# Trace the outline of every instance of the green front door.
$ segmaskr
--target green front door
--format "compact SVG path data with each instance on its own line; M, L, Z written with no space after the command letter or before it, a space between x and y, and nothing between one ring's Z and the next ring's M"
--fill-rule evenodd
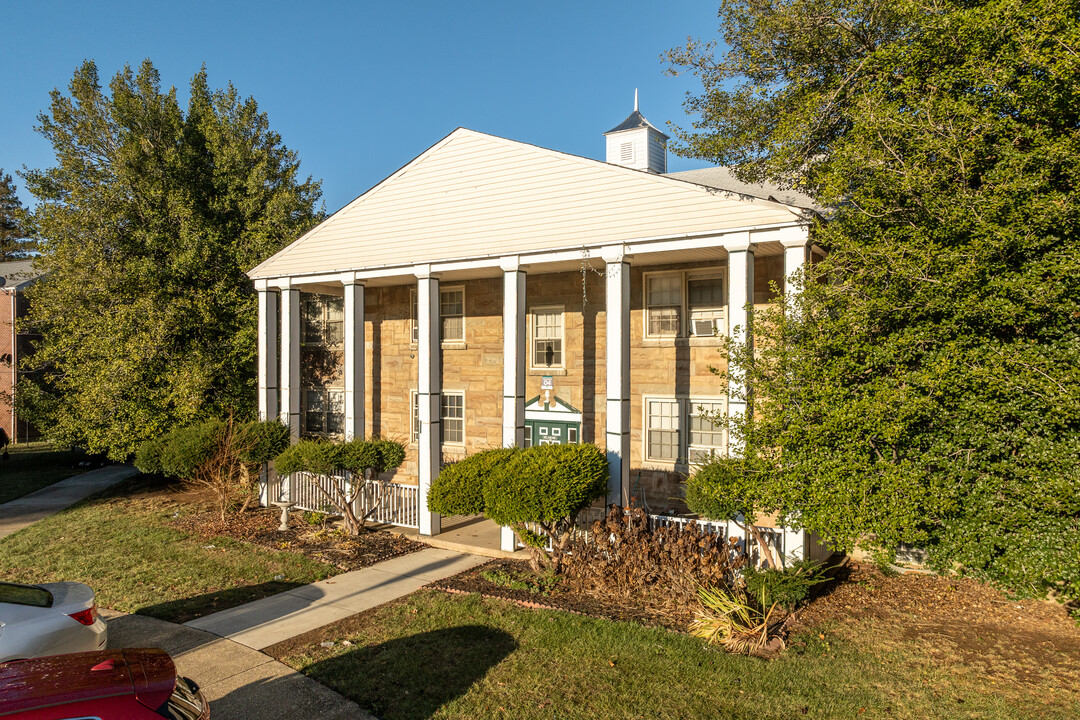
M525 446L548 444L559 444L578 443L580 436L580 422L565 422L542 420L527 420L525 424L526 428Z

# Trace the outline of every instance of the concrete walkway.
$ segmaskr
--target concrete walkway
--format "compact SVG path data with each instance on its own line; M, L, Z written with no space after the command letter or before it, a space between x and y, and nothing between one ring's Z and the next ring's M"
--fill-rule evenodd
M153 647L164 649L173 657L179 674L196 680L210 704L213 720L280 720L284 718L318 718L322 720L375 720L372 716L351 701L302 674L258 651L207 632L140 615L126 615L103 610L108 623L109 648Z
M404 596L431 582L459 573L486 562L489 558L432 548L388 560L381 563L193 620L185 624L190 628L206 631L258 650Z
M44 518L63 510L86 497L137 474L137 469L126 465L114 465L104 467L67 478L51 485L24 496L0 505L0 538L10 535Z

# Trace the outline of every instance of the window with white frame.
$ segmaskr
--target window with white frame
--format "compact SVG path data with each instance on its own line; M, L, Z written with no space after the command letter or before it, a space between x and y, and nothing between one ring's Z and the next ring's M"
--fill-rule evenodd
M726 302L722 278L718 275L701 277L689 276L687 280L687 301L690 335L700 337L714 337L723 333Z
M442 442L452 444L464 444L464 393L442 393L441 398L441 416Z
M647 458L655 460L675 461L679 459L680 439L680 401L673 399L651 399L646 401L646 436Z
M647 460L698 463L706 461L711 455L723 453L725 449L723 425L714 423L725 411L726 405L722 400L689 398L645 398L645 455Z
M341 435L344 430L344 392L339 389L317 388L309 388L304 390L303 397L303 406L304 429L305 434L318 435Z
M445 342L460 342L464 340L464 289L460 287L440 290L441 340Z
M308 293L301 293L301 343L307 345L337 346L343 342L344 320L344 299L341 297Z
M683 271L645 274L645 337L714 337L725 332L726 300L723 273L719 269L704 273L697 271L687 272Z
M687 457L690 463L699 463L706 462L713 456L722 453L724 448L724 438L723 415L726 409L723 402L687 400L689 420L688 424L689 430Z
M680 334L680 320L682 309L682 292L683 276L680 272L671 274L651 275L646 277L647 315L647 335L655 337L674 337Z
M538 369L559 368L563 367L564 314L562 306L534 308L531 313L532 345L532 361L531 366Z
M441 288L439 301L441 324L441 342L464 342L464 287L459 287ZM410 291L410 341L417 344L419 339L418 310L418 297L416 289Z
M464 392L458 392L450 391L441 393L440 408L440 443L459 444L464 444ZM419 407L419 394L414 391L411 394L412 419L410 437L413 442L418 440L421 430Z

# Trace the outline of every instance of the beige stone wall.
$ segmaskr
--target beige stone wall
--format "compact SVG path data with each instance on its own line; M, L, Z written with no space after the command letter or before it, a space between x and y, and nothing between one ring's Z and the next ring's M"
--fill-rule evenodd
M644 274L668 270L693 270L724 265L687 264L631 268L631 490L655 511L683 508L680 484L690 469L683 464L648 462L644 459L644 397L670 397L723 398L726 392L722 380L708 368L725 369L719 340L712 338L649 339L644 337ZM554 382L554 394L583 412L582 442L604 443L606 388L605 336L606 328L603 264L596 261L597 271L529 274L526 285L526 309L561 305L564 318L563 368L532 368L527 344L526 399L541 395L541 377L551 375ZM465 342L442 343L443 390L465 392L465 442L461 445L444 444L444 461L452 461L478 451L502 444L502 278L444 282L441 287L465 286ZM412 284L368 289L365 295L367 392L366 403L367 432L403 441L407 448L406 462L393 477L399 482L416 483L418 447L410 440L411 392L417 388L417 345L410 342L410 309ZM782 256L756 260L755 302L770 301L769 281L782 285Z

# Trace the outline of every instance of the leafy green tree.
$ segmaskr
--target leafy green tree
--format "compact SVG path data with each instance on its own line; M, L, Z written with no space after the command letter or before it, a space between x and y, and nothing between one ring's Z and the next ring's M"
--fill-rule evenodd
M697 72L704 90L686 104L698 119L680 132L681 152L735 167L745 180L772 178L810 193L831 212L814 236L829 256L806 272L800 297L755 318L756 349L730 347L730 366L748 377L755 413L735 425L748 453L772 462L761 478L790 519L820 533L834 546L868 545L889 553L902 543L921 544L940 568L960 567L1023 593L1080 596L1080 206L1080 4L1074 1L953 0L928 4L902 0L725 0L719 11L727 49L695 41L670 53L673 69Z
M17 195L16 189L11 175L5 173L0 168L0 261L6 261L19 259L27 257L35 248L33 241L27 238L23 228L22 217L25 210Z
M52 439L123 459L145 439L204 417L251 416L254 406L256 315L254 291L244 272L318 222L319 182L298 177L299 158L284 145L252 98L242 99L232 86L211 91L204 68L192 78L187 112L178 105L175 89L162 90L157 70L146 60L136 73L125 67L103 92L94 62L85 62L74 74L67 94L53 90L49 111L40 115L38 130L55 148L56 166L23 173L27 186L40 202L29 218L43 253L39 264L50 274L32 288L29 325L43 336L35 357L43 371L19 393L27 411Z

